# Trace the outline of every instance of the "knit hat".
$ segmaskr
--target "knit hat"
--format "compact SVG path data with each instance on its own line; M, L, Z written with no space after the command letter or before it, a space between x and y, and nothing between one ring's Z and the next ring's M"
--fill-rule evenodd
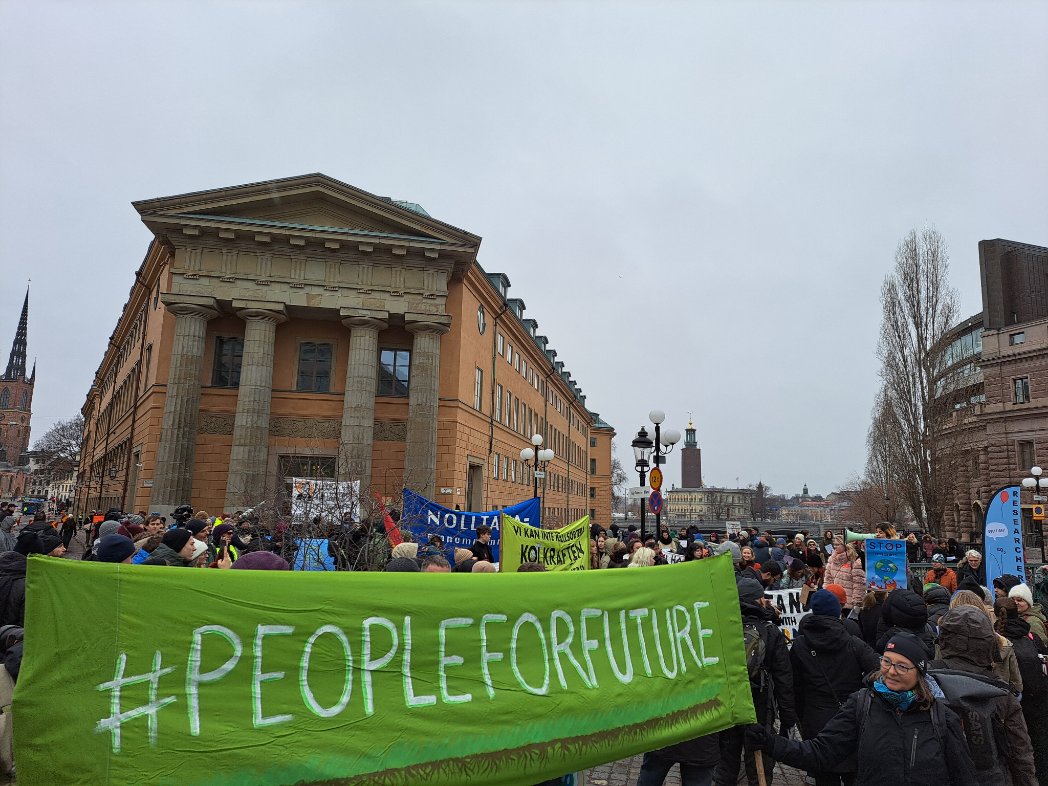
M983 597L983 589L976 579L972 576L968 574L965 574L958 583L957 590L969 590Z
M186 523L185 528L195 536L205 529L208 525L205 521L198 519L191 519Z
M764 597L765 589L762 584L754 579L744 578L737 582L737 586L740 602L747 604L754 604Z
M395 557L386 564L384 572L420 572L419 566L416 560L405 557Z
M926 595L930 589L941 586L936 582L928 582L923 585L922 593Z
M466 561L473 558L473 554L469 549L461 548L454 548L454 560L455 564Z
M224 535L227 533L232 533L234 529L232 525L223 523L213 529L212 534L213 543L219 543Z
M115 534L121 525L119 521L113 520L106 520L101 523L98 528L98 535L100 538L110 534Z
M232 569L249 570L291 570L290 566L288 562L277 554L270 551L260 551L248 553L242 556L233 563Z
M48 529L38 533L38 538L40 545L40 549L39 553L46 555L51 553L55 549L63 545L62 537L52 528L48 527Z
M206 542L194 539L193 553L190 558L191 561L195 560L205 553L209 549Z
M791 572L804 570L806 567L805 563L802 560L794 558L789 563L788 570Z
M885 647L885 653L892 652L907 658L918 670L919 674L924 674L927 668L927 652L922 642L915 635L900 632L895 634L888 642Z
M994 579L992 583L993 587L1000 589L1005 592L1009 592L1011 588L1021 583L1021 580L1017 576L1010 574L1002 574L1002 575Z
M96 556L97 562L120 563L135 552L134 543L128 538L118 534L109 534L100 539Z
M932 558L932 562L939 563L945 563L945 559L944 555L936 553L938 554L933 554Z
M171 549L177 552L181 551L192 536L189 530L184 528L175 528L168 531L164 536L162 542Z
M811 612L815 615L819 615L839 618L841 614L841 603L834 594L824 589L814 592L811 598L809 605Z
M887 626L894 626L906 628L913 630L924 628L928 620L928 609L923 597L907 589L896 589L888 594L882 608L882 618Z
M409 558L413 560L417 557L418 551L418 544L413 542L403 542L393 547L392 552L392 558Z
M786 543L786 539L782 537L778 537L776 541L776 545L781 546L785 545Z
M1011 598L1024 600L1028 606L1033 606L1033 598L1030 588L1025 584L1018 584L1010 589L1008 595Z
M847 603L847 592L845 588L838 584L827 584L823 589L834 595L837 599L842 607Z

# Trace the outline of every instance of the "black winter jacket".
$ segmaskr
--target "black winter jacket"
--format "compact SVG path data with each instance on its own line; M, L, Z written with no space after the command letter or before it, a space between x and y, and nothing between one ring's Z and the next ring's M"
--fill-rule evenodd
M867 609L862 609L859 613L859 624L862 630L862 637L869 646L875 647L878 637L878 628L880 624L884 602L872 606Z
M741 603L743 624L756 624L765 643L765 655L762 672L762 684L751 683L753 702L758 723L767 725L774 719L768 715L769 706L773 703L782 728L795 726L797 720L792 668L790 664L789 649L785 638L777 625L778 616L774 610L757 605Z
M27 564L27 557L20 553L12 551L0 553L0 626L11 624L20 626L24 626L26 572Z
M715 733L674 744L655 751L650 754L671 761L698 766L713 767L719 763L720 758L719 736Z
M951 597L950 592L945 588L941 586L930 588L924 595L924 599L927 605L928 613L928 623L933 626L937 626L941 618L949 609L949 604Z
M866 688L854 693L814 740L797 741L778 736L772 737L767 746L773 758L788 765L813 771L832 772L835 763L854 753L857 758L857 776L854 786L989 786L978 781L974 773L974 766L957 715L945 707L946 722L940 732L943 736L941 745L933 726L930 710L913 709L904 713L898 713L874 693L870 698L868 715L860 733L860 699Z
M804 739L814 738L833 717L851 694L862 687L865 676L879 667L879 656L860 638L851 636L838 618L809 614L801 619L797 635L790 650L790 658L793 672L796 706L801 734ZM834 768L834 772L855 772L855 759L852 755L849 762L840 762L843 766Z
M986 586L986 570L985 561L980 562L978 570L973 569L965 560L956 567L958 586L965 576L970 576L981 586Z
M1039 655L1046 652L1044 645L1034 636L1030 635L1030 625L1023 619L1008 619L1001 633L1012 643L1023 684L1022 704L1025 710L1028 704L1037 704L1048 712L1048 679L1043 670Z

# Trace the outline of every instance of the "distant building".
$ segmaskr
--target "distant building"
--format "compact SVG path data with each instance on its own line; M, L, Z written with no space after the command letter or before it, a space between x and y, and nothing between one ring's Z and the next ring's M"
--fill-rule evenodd
M683 488L672 488L665 494L666 504L665 509L674 522L683 521L690 523L699 521L750 520L754 493L754 489L730 489L706 487L697 489Z
M24 465L23 455L28 451L33 397L35 385L35 366L27 376L28 289L27 289L6 369L0 377L0 469Z
M685 441L681 453L682 480L681 484L682 488L696 489L702 487L701 456L701 450L697 445L696 430L690 417L685 434Z

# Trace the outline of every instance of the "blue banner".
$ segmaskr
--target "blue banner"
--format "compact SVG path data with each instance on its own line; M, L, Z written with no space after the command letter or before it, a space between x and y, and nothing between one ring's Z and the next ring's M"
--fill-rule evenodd
M987 587L991 587L994 579L1006 574L1014 575L1026 582L1022 532L1022 521L1020 495L1020 486L1011 484L997 491L988 505L985 520L985 559Z
M908 574L906 562L906 541L899 539L887 539L876 538L865 540L867 588L871 590L891 590L908 588Z
M336 564L334 557L330 554L328 549L329 543L328 539L294 539L297 551L292 569L298 571L336 571Z
M401 527L410 531L417 542L425 544L431 535L439 535L443 540L449 561L453 563L453 549L458 548L468 549L475 543L477 526L486 525L492 528L490 545L495 561L499 561L500 528L500 515L504 513L521 521L537 527L541 526L540 519L540 499L536 497L500 510L484 512L467 512L449 509L410 490L404 489L404 508L400 523Z

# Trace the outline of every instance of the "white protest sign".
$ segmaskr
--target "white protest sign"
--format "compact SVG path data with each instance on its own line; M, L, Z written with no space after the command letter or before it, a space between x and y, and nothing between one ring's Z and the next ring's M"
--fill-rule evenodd
M669 549L662 549L662 553L666 559L668 564L671 564L685 561L685 555L676 553Z
M742 527L741 526L741 522L735 521L726 521L726 533L729 538L733 534L737 535L741 534Z
M802 609L801 596L801 588L780 590L770 590L765 592L765 596L770 598L772 602L778 610L780 615L779 626L786 637L788 642L792 644L801 618L812 612Z
M359 481L341 482L330 480L303 478L292 478L291 514L294 521L301 523L308 523L318 516L328 522L341 523L348 514L354 522L359 520Z

